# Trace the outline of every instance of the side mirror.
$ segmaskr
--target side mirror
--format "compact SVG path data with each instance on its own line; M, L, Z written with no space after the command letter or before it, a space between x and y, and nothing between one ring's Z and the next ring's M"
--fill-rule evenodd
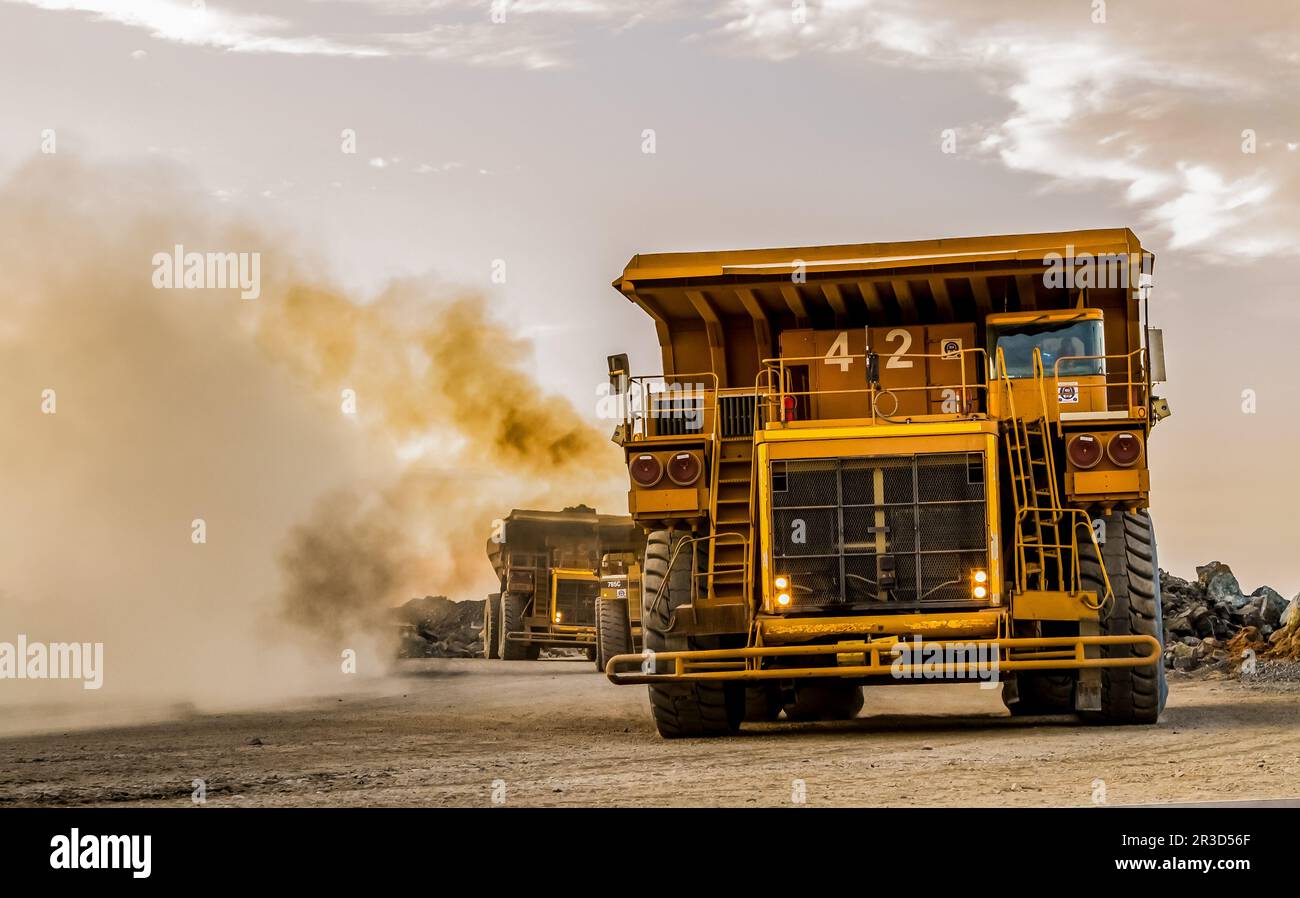
M1146 277L1153 283L1154 270L1155 258L1153 253L1147 252L1143 252L1140 262L1140 275Z
M880 382L879 367L879 358L876 352L868 350L866 356L866 375L867 381L871 386L879 387Z
M624 395L628 389L628 380L630 372L629 360L627 354L618 354L607 357L610 388L613 395Z

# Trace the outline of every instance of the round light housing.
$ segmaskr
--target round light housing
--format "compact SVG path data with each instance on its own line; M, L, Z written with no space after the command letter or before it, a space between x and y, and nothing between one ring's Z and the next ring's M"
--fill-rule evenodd
M651 487L659 482L663 474L663 467L660 461L654 456L650 454L642 454L635 457L629 465L630 475L633 481L641 487Z
M987 582L988 578L987 572L983 570L977 570L974 576L974 579L977 584L983 584Z
M973 594L976 599L982 599L986 597L987 593L987 588L981 585L977 585L973 590Z
M702 469L702 465L699 459L695 454L688 452L681 452L676 454L668 461L667 472L670 480L675 484L683 487L692 485L699 479Z
M789 579L783 575L779 575L774 579L774 584L777 589L783 591L787 589L789 585Z
M1141 440L1134 434L1130 432L1120 432L1111 437L1107 445L1107 456L1117 465L1124 467L1133 465L1141 454Z
M789 605L791 601L791 596L787 593L782 593L778 595L776 600L778 605L784 607Z
M1071 438L1067 445L1067 454L1072 464L1077 468L1086 470L1096 466L1102 458L1103 452L1101 441L1095 436L1091 434L1080 434Z

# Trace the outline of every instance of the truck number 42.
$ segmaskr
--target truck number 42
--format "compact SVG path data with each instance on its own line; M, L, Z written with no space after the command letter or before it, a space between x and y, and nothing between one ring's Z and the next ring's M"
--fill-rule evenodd
M894 328L886 334L885 341L888 345L898 341L898 349L888 353L887 368L896 369L913 368L913 361L902 357L906 355L911 347L913 339L911 332L903 328ZM823 358L826 365L838 365L842 373L847 373L853 362L848 350L848 331L840 331Z

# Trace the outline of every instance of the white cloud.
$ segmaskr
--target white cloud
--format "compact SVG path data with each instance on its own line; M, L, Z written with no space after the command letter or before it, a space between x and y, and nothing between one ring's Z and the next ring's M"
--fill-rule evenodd
M425 8L468 9L466 21L430 24L422 22L419 30L395 31L378 30L390 24L389 19L357 21L356 37L342 38L317 32L310 6L297 8L294 19L231 11L186 0L3 0L55 12L80 13L100 21L143 30L155 39L191 46L213 48L232 52L347 57L424 56L432 59L480 65L516 66L537 69L561 65L562 30L548 37L537 28L513 24L509 27L493 25L485 9L473 10L478 4L424 4ZM600 3L540 3L512 4L508 14L521 16L593 14ZM395 10L384 3L364 5L360 12L408 12L403 3Z
M806 23L795 21L786 0L729 0L715 34L739 50L772 59L836 57L838 64L851 64L850 55L912 68L961 70L989 79L1010 109L1000 121L965 124L970 144L1011 169L1040 174L1069 187L1115 183L1145 222L1164 232L1171 245L1227 256L1300 251L1300 174L1291 158L1264 150L1268 134L1284 141L1300 130L1294 98L1300 91L1300 9L1290 0L1197 7L1194 19L1175 0L1152 0L1140 6L1110 4L1110 22L1093 24L1090 4L1048 5L999 0L974 3L951 0L835 0L809 5ZM1261 150L1255 155L1241 153L1242 129L1258 130ZM936 123L935 132L959 124Z
M153 38L177 43L240 52L255 52L303 55L364 56L384 55L383 49L340 42L327 38L308 34L295 36L285 35L288 23L274 17L228 12L203 3L192 4L181 0L10 0L50 11L86 13L97 19L148 31Z
M692 8L688 0L509 0L503 3L504 20L494 21L494 0L333 0L329 2L278 2L276 16L235 11L197 0L2 0L52 11L80 13L98 20L147 31L154 39L233 52L348 57L422 56L435 60L473 65L544 69L564 65L571 59L575 42L582 37L622 31L648 18L674 19ZM346 38L334 33L346 21ZM330 29L320 27L328 15Z
M1224 255L1256 255L1265 247L1300 252L1300 171L1295 164L1300 121L1294 97L1300 94L1300 5L1291 0L1255 0L1197 6L1192 16L1180 0L1108 5L1108 23L1093 24L1091 3L1045 4L1021 0L809 0L804 19L790 0L722 0L710 6L678 0L514 0L505 5L506 24L493 24L491 0L337 0L279 5L281 18L214 8L197 12L187 0L10 0L50 10L79 11L94 18L148 31L157 40L249 53L420 57L459 65L544 69L570 64L589 41L600 41L648 18L670 23L702 52L740 53L804 66L831 63L849 70L861 60L966 74L1004 100L1008 111L993 122L935 122L935 132L957 127L963 147L1014 170L1047 177L1053 186L1112 188L1135 209L1136 224L1161 231L1171 244ZM1258 133L1258 153L1241 153L1241 132L1248 127ZM348 38L336 37L319 25L327 10L333 28L347 20ZM657 53L681 52L672 44Z
M532 69L543 69L563 65L565 58L562 52L565 42L558 38L539 36L531 30L515 26L497 25L485 21L466 24L435 24L417 31L384 34L382 39L391 52L397 55L417 55L440 61L465 63L484 66L508 66Z
M457 161L448 161L435 166L428 163L420 163L414 170L416 174L445 173L460 168L464 167L464 163Z

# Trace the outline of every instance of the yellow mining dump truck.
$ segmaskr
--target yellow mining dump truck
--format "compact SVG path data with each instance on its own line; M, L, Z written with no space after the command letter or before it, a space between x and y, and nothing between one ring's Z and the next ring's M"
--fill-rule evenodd
M602 515L583 505L556 512L515 510L499 524L487 542L487 553L500 582L500 591L486 597L483 632L485 657L512 660L536 660L544 647L565 647L585 650L591 660L596 658L596 602L602 591L601 559L610 554L626 553L637 564L645 536L628 516Z
M1105 723L1154 723L1163 706L1162 623L1155 540L1149 515L1148 437L1169 406L1151 391L1164 378L1162 335L1147 325L1153 258L1127 228L896 243L635 256L613 285L653 319L662 350L663 376L630 376L625 355L609 358L611 388L623 412L614 438L627 452L630 513L649 533L643 577L644 653L612 657L605 671L615 684L648 684L654 720L665 738L732 733L742 719L835 719L857 714L865 682L976 680L999 686L1012 713L1064 712Z

